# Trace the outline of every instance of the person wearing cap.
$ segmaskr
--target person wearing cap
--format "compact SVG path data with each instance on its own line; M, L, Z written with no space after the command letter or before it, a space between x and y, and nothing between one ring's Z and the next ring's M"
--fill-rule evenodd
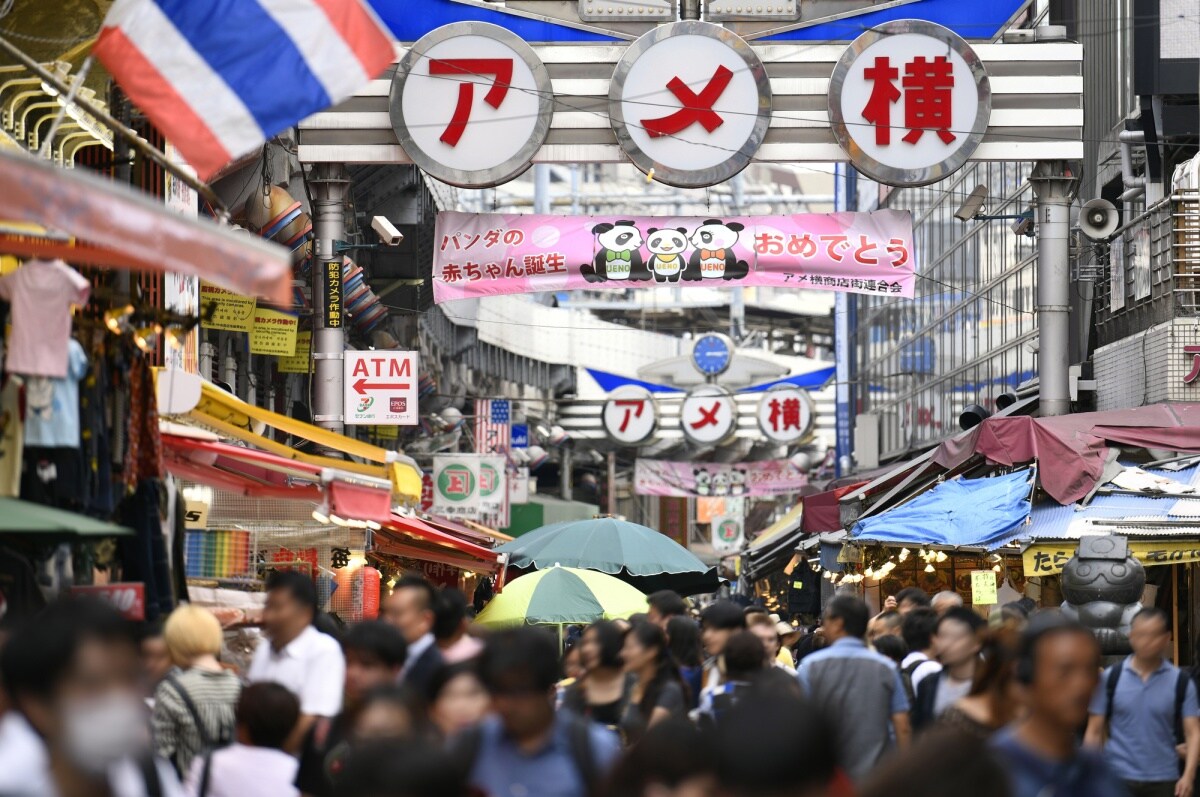
M776 613L771 613L770 618L775 625L775 629L780 639L780 650L777 658L777 662L794 670L796 665L791 649L799 639L801 635L800 629L785 621Z
M729 600L718 600L706 608L701 614L701 641L707 658L704 664L703 681L703 688L715 688L724 682L722 655L729 639L735 632L746 629L746 619L742 608Z

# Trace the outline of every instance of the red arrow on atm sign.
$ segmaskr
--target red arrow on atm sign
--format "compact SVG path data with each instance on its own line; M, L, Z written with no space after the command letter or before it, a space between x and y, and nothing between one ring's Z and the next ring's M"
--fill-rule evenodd
M369 390L397 390L406 391L410 389L411 383L373 383L369 382L364 378L360 378L353 383L353 387L356 392L360 394L364 394Z

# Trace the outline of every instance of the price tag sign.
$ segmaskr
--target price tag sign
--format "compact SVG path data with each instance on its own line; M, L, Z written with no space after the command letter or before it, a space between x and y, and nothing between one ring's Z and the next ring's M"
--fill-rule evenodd
M976 570L971 572L972 600L973 605L989 605L996 604L998 600L997 593L996 574L991 570Z

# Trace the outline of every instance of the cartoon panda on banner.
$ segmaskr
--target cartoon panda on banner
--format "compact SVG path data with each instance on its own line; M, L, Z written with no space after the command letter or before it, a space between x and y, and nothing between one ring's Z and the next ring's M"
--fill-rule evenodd
M678 282L688 265L682 254L688 243L687 229L683 228L671 229L662 229L650 228L648 232L647 247L652 254L647 263L647 269L657 283Z
M651 274L643 260L640 249L644 242L641 233L633 221L621 220L614 223L605 222L595 225L591 231L596 238L596 252L593 263L585 263L580 268L581 274L588 283L612 281L646 281L651 279Z
M749 266L746 261L738 259L733 249L745 227L740 223L711 219L706 221L693 232L689 240L695 249L689 260L688 268L682 279L689 281L698 281L704 279L722 279L726 281L741 279L749 274Z

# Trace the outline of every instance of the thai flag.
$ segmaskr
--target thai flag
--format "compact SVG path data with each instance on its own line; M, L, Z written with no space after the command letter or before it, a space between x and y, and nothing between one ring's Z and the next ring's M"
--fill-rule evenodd
M206 181L228 162L261 146L263 142L306 117L347 98L389 66L395 55L390 33L362 0L115 0L93 51L128 95Z

